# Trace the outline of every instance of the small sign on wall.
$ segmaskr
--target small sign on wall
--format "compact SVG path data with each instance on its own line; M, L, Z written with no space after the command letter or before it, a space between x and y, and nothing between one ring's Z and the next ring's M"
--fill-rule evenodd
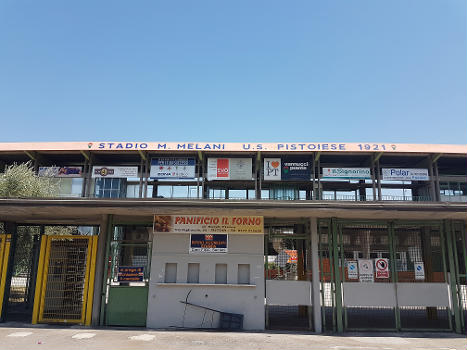
M358 262L359 278L359 282L367 282L365 283L371 282L369 283L374 282L374 277L373 262L372 260L364 259L359 259Z
M143 281L144 271L144 267L138 266L140 267L130 266L119 266L118 269L117 280L120 282L139 282Z
M228 253L227 240L227 234L191 234L190 239L190 244L189 253Z
M358 266L357 261L348 261L347 264L347 271L348 279L358 279Z
M389 278L389 260L385 258L377 258L379 259L375 259L376 274L376 278L386 279Z
M425 278L424 263L422 262L414 262L415 280L424 280Z

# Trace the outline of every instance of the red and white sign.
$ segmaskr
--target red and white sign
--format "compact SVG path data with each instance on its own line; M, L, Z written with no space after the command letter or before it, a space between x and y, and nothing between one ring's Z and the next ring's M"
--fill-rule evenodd
M209 181L214 180L252 180L252 158L208 158L207 165L207 178Z
M377 258L379 259L375 259L376 274L376 278L389 278L389 263L388 259L384 258Z

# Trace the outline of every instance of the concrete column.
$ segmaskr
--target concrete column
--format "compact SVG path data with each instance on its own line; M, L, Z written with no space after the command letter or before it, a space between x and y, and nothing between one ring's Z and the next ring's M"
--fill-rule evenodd
M376 176L377 182L378 200L380 201L382 200L382 196L381 181L380 167L379 160L377 160L376 163Z
M103 285L103 280L105 265L105 261L107 236L111 233L108 232L109 220L109 215L103 215L101 221L99 232L96 262L95 277L92 312L92 326L99 326L101 305Z
M316 333L322 333L321 305L320 283L319 264L319 257L318 248L319 240L317 222L317 218L311 218L310 221L311 243L311 254L312 262L311 266L312 270L312 295L313 315L313 319L314 329Z

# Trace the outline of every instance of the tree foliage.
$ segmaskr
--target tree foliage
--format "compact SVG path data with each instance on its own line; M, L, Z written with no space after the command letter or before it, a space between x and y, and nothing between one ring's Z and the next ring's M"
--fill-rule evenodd
M35 174L31 161L26 163L18 164L16 163L7 167L4 173L0 175L0 197L12 197L16 198L21 197L25 198L32 197L50 197L57 196L59 192L59 184L57 179L48 176L40 177Z

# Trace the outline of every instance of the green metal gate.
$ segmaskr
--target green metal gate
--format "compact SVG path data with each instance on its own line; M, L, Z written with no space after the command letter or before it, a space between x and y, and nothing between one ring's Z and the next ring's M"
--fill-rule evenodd
M461 229L463 225L458 225L456 246L457 256L446 248L443 222L361 221L326 219L319 221L319 250L323 329L341 332L347 330L452 330L451 310L456 316L456 324L460 324L460 308L465 314L465 267L467 263L459 255L465 256L465 234ZM454 290L460 305L451 309L449 290ZM450 279L448 273L448 257L453 257L451 271L457 269ZM363 267L368 270L364 273Z
M151 248L151 237L150 228L143 226L115 226L113 232L113 234L108 245L108 265L106 283L105 316L105 324L116 326L146 326L148 292L148 286L150 274Z

